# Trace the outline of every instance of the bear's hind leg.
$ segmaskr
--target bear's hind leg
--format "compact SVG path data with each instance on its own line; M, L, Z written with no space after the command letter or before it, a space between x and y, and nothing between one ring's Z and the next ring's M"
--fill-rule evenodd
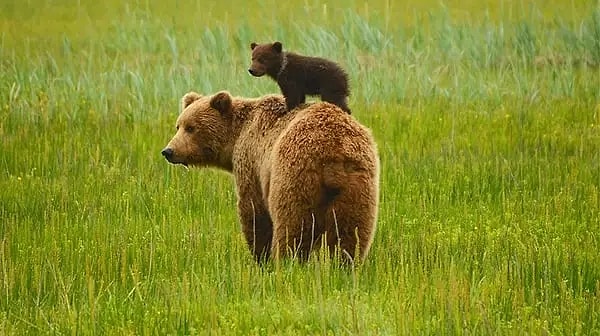
M271 246L271 253L274 258L296 258L303 261L307 259L313 249L320 246L320 240L323 230L323 214L318 212L318 200L320 189L317 181L313 181L309 178L295 180L295 184L288 181L284 183L278 182L276 178L272 180L269 197L269 208L273 221L273 238Z
M351 114L351 111L347 104L347 96L343 94L339 94L326 92L321 93L321 100L324 101L331 103L339 107L344 111L349 114Z
M271 253L274 259L289 258L296 259L302 261L306 261L309 257L312 250L316 248L320 247L320 238L322 234L322 224L318 223L316 214L309 213L309 215L304 217L300 222L293 223L287 222L286 224L277 226L273 233Z
M325 215L324 230L327 238L326 241L331 255L336 256L344 262L360 262L365 258L369 251L376 228L377 202L377 189L370 183L360 184L362 183L354 184L352 182L357 180L348 177L347 184L336 197L327 207Z

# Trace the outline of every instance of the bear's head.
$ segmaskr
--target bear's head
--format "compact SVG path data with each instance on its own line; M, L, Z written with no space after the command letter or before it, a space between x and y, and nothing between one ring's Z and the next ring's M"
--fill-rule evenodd
M248 70L251 75L258 77L260 77L266 74L274 78L277 76L281 69L283 60L282 44L278 42L262 44L258 44L253 42L250 46L252 50L252 62L250 67Z
M181 102L182 110L176 122L176 133L161 153L170 163L197 166L211 166L226 169L230 169L231 164L232 138L231 132L233 120L233 105L231 96L226 90L211 96L203 96L194 92L190 92L184 95Z

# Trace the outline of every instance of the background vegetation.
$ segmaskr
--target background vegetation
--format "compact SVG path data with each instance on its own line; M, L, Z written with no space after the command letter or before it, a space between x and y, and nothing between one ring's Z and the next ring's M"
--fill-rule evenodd
M600 7L596 1L350 1L153 1L0 1L0 334L370 334L374 335L419 334L570 334L600 335ZM253 261L241 235L235 211L235 195L231 178L222 172L169 166L159 154L173 133L180 97L190 89L209 94L225 88L236 95L251 97L279 91L273 81L248 76L249 42L277 40L290 50L335 59L349 71L353 92L350 101L354 117L372 129L379 145L382 165L379 229L368 261L353 271L339 269L325 261L260 268Z

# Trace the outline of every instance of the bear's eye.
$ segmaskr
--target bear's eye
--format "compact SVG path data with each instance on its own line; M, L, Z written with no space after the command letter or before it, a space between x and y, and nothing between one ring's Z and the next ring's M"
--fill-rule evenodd
M186 126L185 129L186 132L190 133L194 132L194 127L192 126Z
M258 57L257 60L259 63L264 63L264 57Z

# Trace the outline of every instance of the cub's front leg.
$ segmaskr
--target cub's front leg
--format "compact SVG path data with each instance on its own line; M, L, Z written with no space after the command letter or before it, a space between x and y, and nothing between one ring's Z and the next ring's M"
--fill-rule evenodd
M306 97L302 89L296 84L292 82L284 82L279 84L280 88L285 98L287 110L290 111L306 101Z

